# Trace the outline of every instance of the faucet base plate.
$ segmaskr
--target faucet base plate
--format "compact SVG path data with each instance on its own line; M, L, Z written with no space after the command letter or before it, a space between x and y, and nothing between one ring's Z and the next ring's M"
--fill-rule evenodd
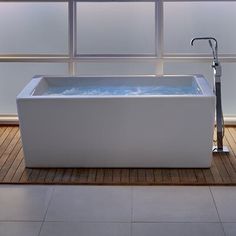
M214 153L229 153L229 150L227 146L223 146L222 150L221 148L220 150L217 146L213 146L212 151Z

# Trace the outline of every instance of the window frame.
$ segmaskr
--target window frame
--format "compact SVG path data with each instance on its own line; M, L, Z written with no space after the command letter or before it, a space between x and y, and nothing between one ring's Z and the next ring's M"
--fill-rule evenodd
M196 54L164 53L164 2L206 2L205 0L88 0L48 0L0 0L0 2L64 2L68 3L68 54L32 54L0 54L0 62L35 62L58 63L62 62L68 64L68 75L73 76L77 75L76 67L77 63L84 62L91 62L95 63L104 62L154 62L156 65L156 74L159 75L163 74L163 68L165 63L170 62L198 62L209 63L213 60L210 54ZM115 2L155 2L155 54L151 55L147 54L93 54L77 54L76 49L76 37L77 33L76 22L76 12L77 2ZM236 55L232 54L220 54L219 57L222 63L236 63ZM236 0L229 0L225 1L221 0L206 0L209 2L235 2Z

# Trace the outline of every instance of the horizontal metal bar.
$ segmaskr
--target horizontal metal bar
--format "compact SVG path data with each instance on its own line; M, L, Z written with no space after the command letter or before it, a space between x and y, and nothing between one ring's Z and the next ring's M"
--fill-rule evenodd
M198 57L205 58L212 57L212 54L210 53L164 53L163 56L166 57ZM232 58L236 58L236 54L229 53L229 54L226 53L222 54L224 53L219 53L218 56L220 58L227 58L225 57Z
M164 2L225 2L223 3L228 2L235 2L236 0L224 0L226 1L222 0L161 0Z
M0 62L69 62L71 59L68 57L0 57Z
M67 2L71 1L82 2L155 2L155 0L0 0L0 2ZM161 0L164 2L207 2L205 1L212 2L232 2L236 1L236 0L201 0Z
M16 53L14 54L0 54L0 58L54 58L69 57L69 54L34 54L36 53L26 54Z
M164 61L165 62L173 61L180 62L212 62L212 57L179 57L177 56L173 57L169 57L165 56L162 58ZM236 57L221 57L219 58L222 63L236 63Z
M35 63L39 62L54 63L69 63L73 62L77 63L81 62L94 63L102 63L107 62L105 63L124 62L160 62L158 61L169 62L173 61L176 62L211 62L213 58L209 57L165 57L161 58L157 57L76 57L72 58L66 57L39 57L41 58L33 57L5 57L7 58L0 57L0 63L9 62L7 63L14 62L30 62ZM236 63L236 58L224 57L220 58L220 59L222 63Z
M75 2L154 2L157 0L78 0Z
M31 58L35 59L36 58L40 59L49 58L83 58L87 59L94 58L94 59L99 58L150 58L200 58L204 58L202 59L208 58L212 58L212 54L203 54L197 53L193 54L187 53L167 53L163 54L163 57L159 55L157 57L155 53L139 54L80 54L73 56L73 53L69 54L71 55L67 54L0 54L0 58L3 59L10 59L27 58ZM219 58L236 58L236 54L218 54Z
M74 2L72 1L77 2L155 2L155 0L82 0L76 1L78 0L0 0L0 4L2 2L10 2L8 3L13 2L13 3L16 2L50 2L48 3L53 2L71 2L69 1Z
M148 53L140 54L136 53L138 54L77 54L76 57L81 58L102 58L106 57L106 58L110 57L108 58L112 58L116 57L119 58L126 57L124 58L131 57L156 57L156 54L154 53Z
M160 58L154 57L78 57L71 59L75 62L80 62L97 63L106 63L123 62L156 62L160 60Z
M22 3L27 2L33 2L31 3L40 2L50 2L48 3L53 2L67 2L72 0L0 0L0 3L3 2L11 3L24 2Z

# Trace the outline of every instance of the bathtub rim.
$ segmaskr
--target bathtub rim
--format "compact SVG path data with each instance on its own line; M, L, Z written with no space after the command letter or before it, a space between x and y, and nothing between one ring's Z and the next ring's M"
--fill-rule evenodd
M186 74L184 75L134 75L128 76L124 75L120 76L107 76L109 75L103 76L61 76L49 75L51 76L43 75L38 75L33 77L29 82L21 91L17 96L15 100L28 99L66 99L103 99L126 98L151 98L156 97L161 98L174 97L172 98L185 97L193 98L198 97L211 97L215 96L213 92L210 87L209 83L203 75L199 74ZM135 95L101 95L103 96L97 95L55 95L51 96L47 95L33 95L35 89L39 84L42 79L49 78L62 78L60 79L67 78L99 78L123 78L121 79L130 78L156 78L154 77L161 78L171 78L176 79L184 77L191 77L194 79L201 91L201 94L184 94L178 95L180 94L174 95L175 94L167 95L169 94L163 95Z

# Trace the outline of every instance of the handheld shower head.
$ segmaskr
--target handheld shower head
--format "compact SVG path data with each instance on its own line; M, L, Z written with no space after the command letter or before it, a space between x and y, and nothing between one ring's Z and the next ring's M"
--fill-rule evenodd
M193 45L194 47L194 42L198 40L208 40L210 46L212 50L213 56L215 62L218 63L218 44L217 40L213 37L195 37L197 38L193 38L190 43L192 47ZM212 40L215 42L215 47L213 47Z

